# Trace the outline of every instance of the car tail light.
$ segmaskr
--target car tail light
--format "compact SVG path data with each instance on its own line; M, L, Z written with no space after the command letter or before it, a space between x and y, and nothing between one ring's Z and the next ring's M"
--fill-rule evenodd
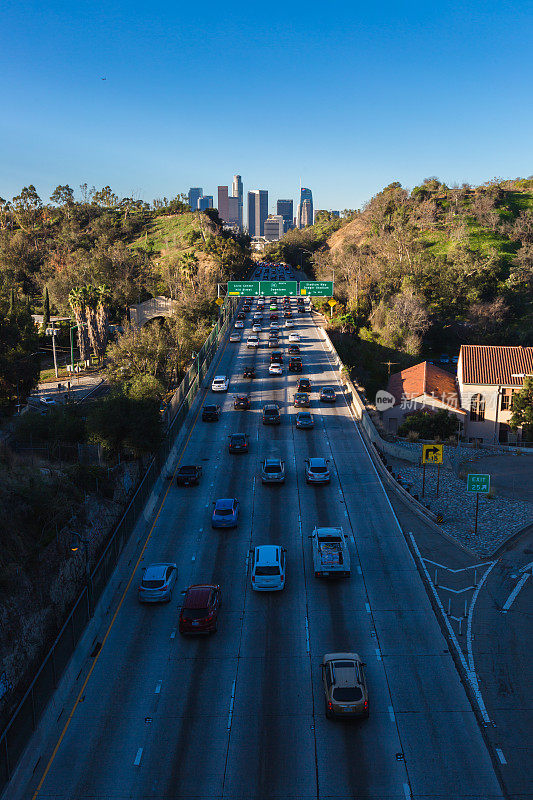
M368 700L365 699L364 704L364 710L368 710Z
M253 573L251 577L252 583L256 582L255 581L255 576Z
M331 710L332 710L332 702L330 701L328 701L328 709Z

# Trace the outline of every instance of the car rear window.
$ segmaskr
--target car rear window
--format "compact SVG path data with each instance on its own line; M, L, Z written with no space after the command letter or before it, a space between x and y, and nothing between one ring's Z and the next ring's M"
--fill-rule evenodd
M196 472L196 467L192 466L188 466L184 467L181 467L179 471L180 476L181 475L194 475Z
M336 687L333 692L333 700L341 702L354 702L358 701L362 699L362 690L358 687Z
M272 566L264 565L262 566L257 566L255 570L256 576L270 576L279 575L280 571L278 566Z
M231 509L221 508L223 509L216 509L216 514L219 516L224 516L233 514Z
M143 580L142 583L143 588L150 589L154 589L161 588L164 584L164 580L158 579L156 580Z
M265 472L268 473L277 473L281 471L281 469L279 465L267 465L265 468Z
M208 405L204 407L204 411L209 413L216 412L216 406Z
M182 617L189 620L202 618L207 616L208 612L208 609L182 609Z
M323 466L314 466L310 469L315 473L319 473L317 474L324 473L327 471L327 468Z

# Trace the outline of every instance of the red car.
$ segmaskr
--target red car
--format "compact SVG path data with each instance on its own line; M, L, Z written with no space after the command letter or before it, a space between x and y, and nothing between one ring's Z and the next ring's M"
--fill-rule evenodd
M194 585L185 590L184 602L180 613L179 624L179 632L182 634L211 633L217 630L221 596L220 585Z

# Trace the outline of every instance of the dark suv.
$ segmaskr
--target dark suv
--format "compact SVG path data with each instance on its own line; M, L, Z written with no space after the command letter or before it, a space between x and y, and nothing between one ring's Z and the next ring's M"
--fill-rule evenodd
M202 421L218 421L220 417L220 405L205 405L202 410Z
M300 357L291 357L289 361L288 367L289 371L299 373L303 371L302 361Z
M270 403L265 405L263 409L263 414L262 421L264 425L269 424L280 424L281 420L280 410L278 405L274 403Z
M179 621L179 633L184 634L207 633L216 632L221 595L220 586L216 585L193 585L186 590L184 602L181 611Z

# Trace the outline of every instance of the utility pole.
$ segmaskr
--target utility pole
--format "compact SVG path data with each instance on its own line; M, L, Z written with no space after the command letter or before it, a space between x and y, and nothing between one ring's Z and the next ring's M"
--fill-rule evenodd
M58 378L57 356L56 353L55 330L55 324L56 323L52 322L52 338L53 354L55 373L55 377Z

